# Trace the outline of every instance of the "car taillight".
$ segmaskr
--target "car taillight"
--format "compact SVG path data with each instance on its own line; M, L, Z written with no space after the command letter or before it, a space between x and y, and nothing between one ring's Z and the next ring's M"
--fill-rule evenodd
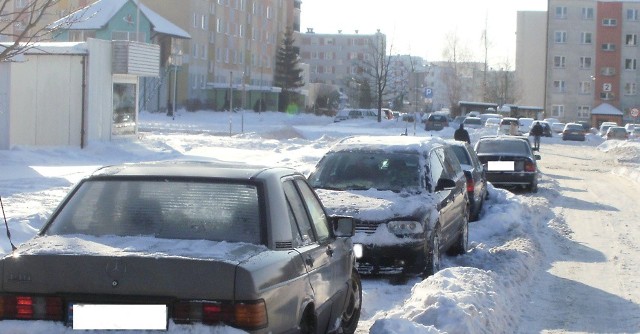
M63 303L60 297L21 296L12 296L6 295L4 296L0 296L0 319L17 319L40 320L62 320L63 316Z
M232 303L228 302L198 301L182 301L174 304L173 318L176 323L186 323L199 322L209 325L213 325L223 323L227 325L249 330L262 328L267 326L268 322L265 302L262 299L257 301Z
M529 161L528 160L525 164L525 172L535 172L536 170L536 165L533 163Z
M473 192L475 187L475 184L473 179L467 179L467 192Z

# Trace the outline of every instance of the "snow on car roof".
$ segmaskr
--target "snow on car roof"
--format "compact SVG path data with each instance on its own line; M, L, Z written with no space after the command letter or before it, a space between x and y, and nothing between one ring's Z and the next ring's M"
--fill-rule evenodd
M444 140L438 137L426 137L404 136L356 136L352 137L349 137L341 141L332 148L331 151L358 150L365 149L369 149L392 152L426 152L437 146L444 144Z

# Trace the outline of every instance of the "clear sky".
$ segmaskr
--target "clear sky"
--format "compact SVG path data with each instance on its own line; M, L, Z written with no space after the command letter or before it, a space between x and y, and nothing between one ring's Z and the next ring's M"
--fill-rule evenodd
M427 0L302 0L301 32L306 32L308 28L313 28L315 33L336 33L341 30L345 33L355 33L356 28L362 34L373 34L379 29L387 36L387 43L393 45L392 54L409 54L422 57L429 61L443 60L442 53L446 46L447 36L456 35L463 46L467 48L472 55L472 60L484 61L484 45L481 38L486 25L489 45L488 54L490 65L499 67L507 61L511 64L511 68L515 68L515 44L517 24L517 11L527 11L532 10L547 11L547 0L445 0L441 1Z

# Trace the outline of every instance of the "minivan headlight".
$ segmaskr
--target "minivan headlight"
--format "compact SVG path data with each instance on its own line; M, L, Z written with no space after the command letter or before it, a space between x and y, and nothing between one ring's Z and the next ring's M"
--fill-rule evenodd
M421 223L417 221L391 221L387 223L387 227L390 232L397 235L401 236L403 235L418 234L423 232L423 228Z

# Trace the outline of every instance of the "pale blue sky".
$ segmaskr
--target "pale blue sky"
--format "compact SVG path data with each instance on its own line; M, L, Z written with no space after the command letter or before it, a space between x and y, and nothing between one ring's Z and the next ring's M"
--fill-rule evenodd
M357 29L364 34L375 33L377 29L386 34L388 42L393 44L394 53L409 54L422 57L429 61L442 60L442 55L447 35L455 32L463 44L468 47L475 60L482 61L484 57L484 47L482 41L482 33L486 24L488 32L490 63L498 66L508 60L515 67L515 46L517 11L532 10L547 11L547 0L453 0L443 1L421 0L302 0L301 31L306 32L308 28L313 28L316 33L337 33L340 28L345 33L353 33Z

